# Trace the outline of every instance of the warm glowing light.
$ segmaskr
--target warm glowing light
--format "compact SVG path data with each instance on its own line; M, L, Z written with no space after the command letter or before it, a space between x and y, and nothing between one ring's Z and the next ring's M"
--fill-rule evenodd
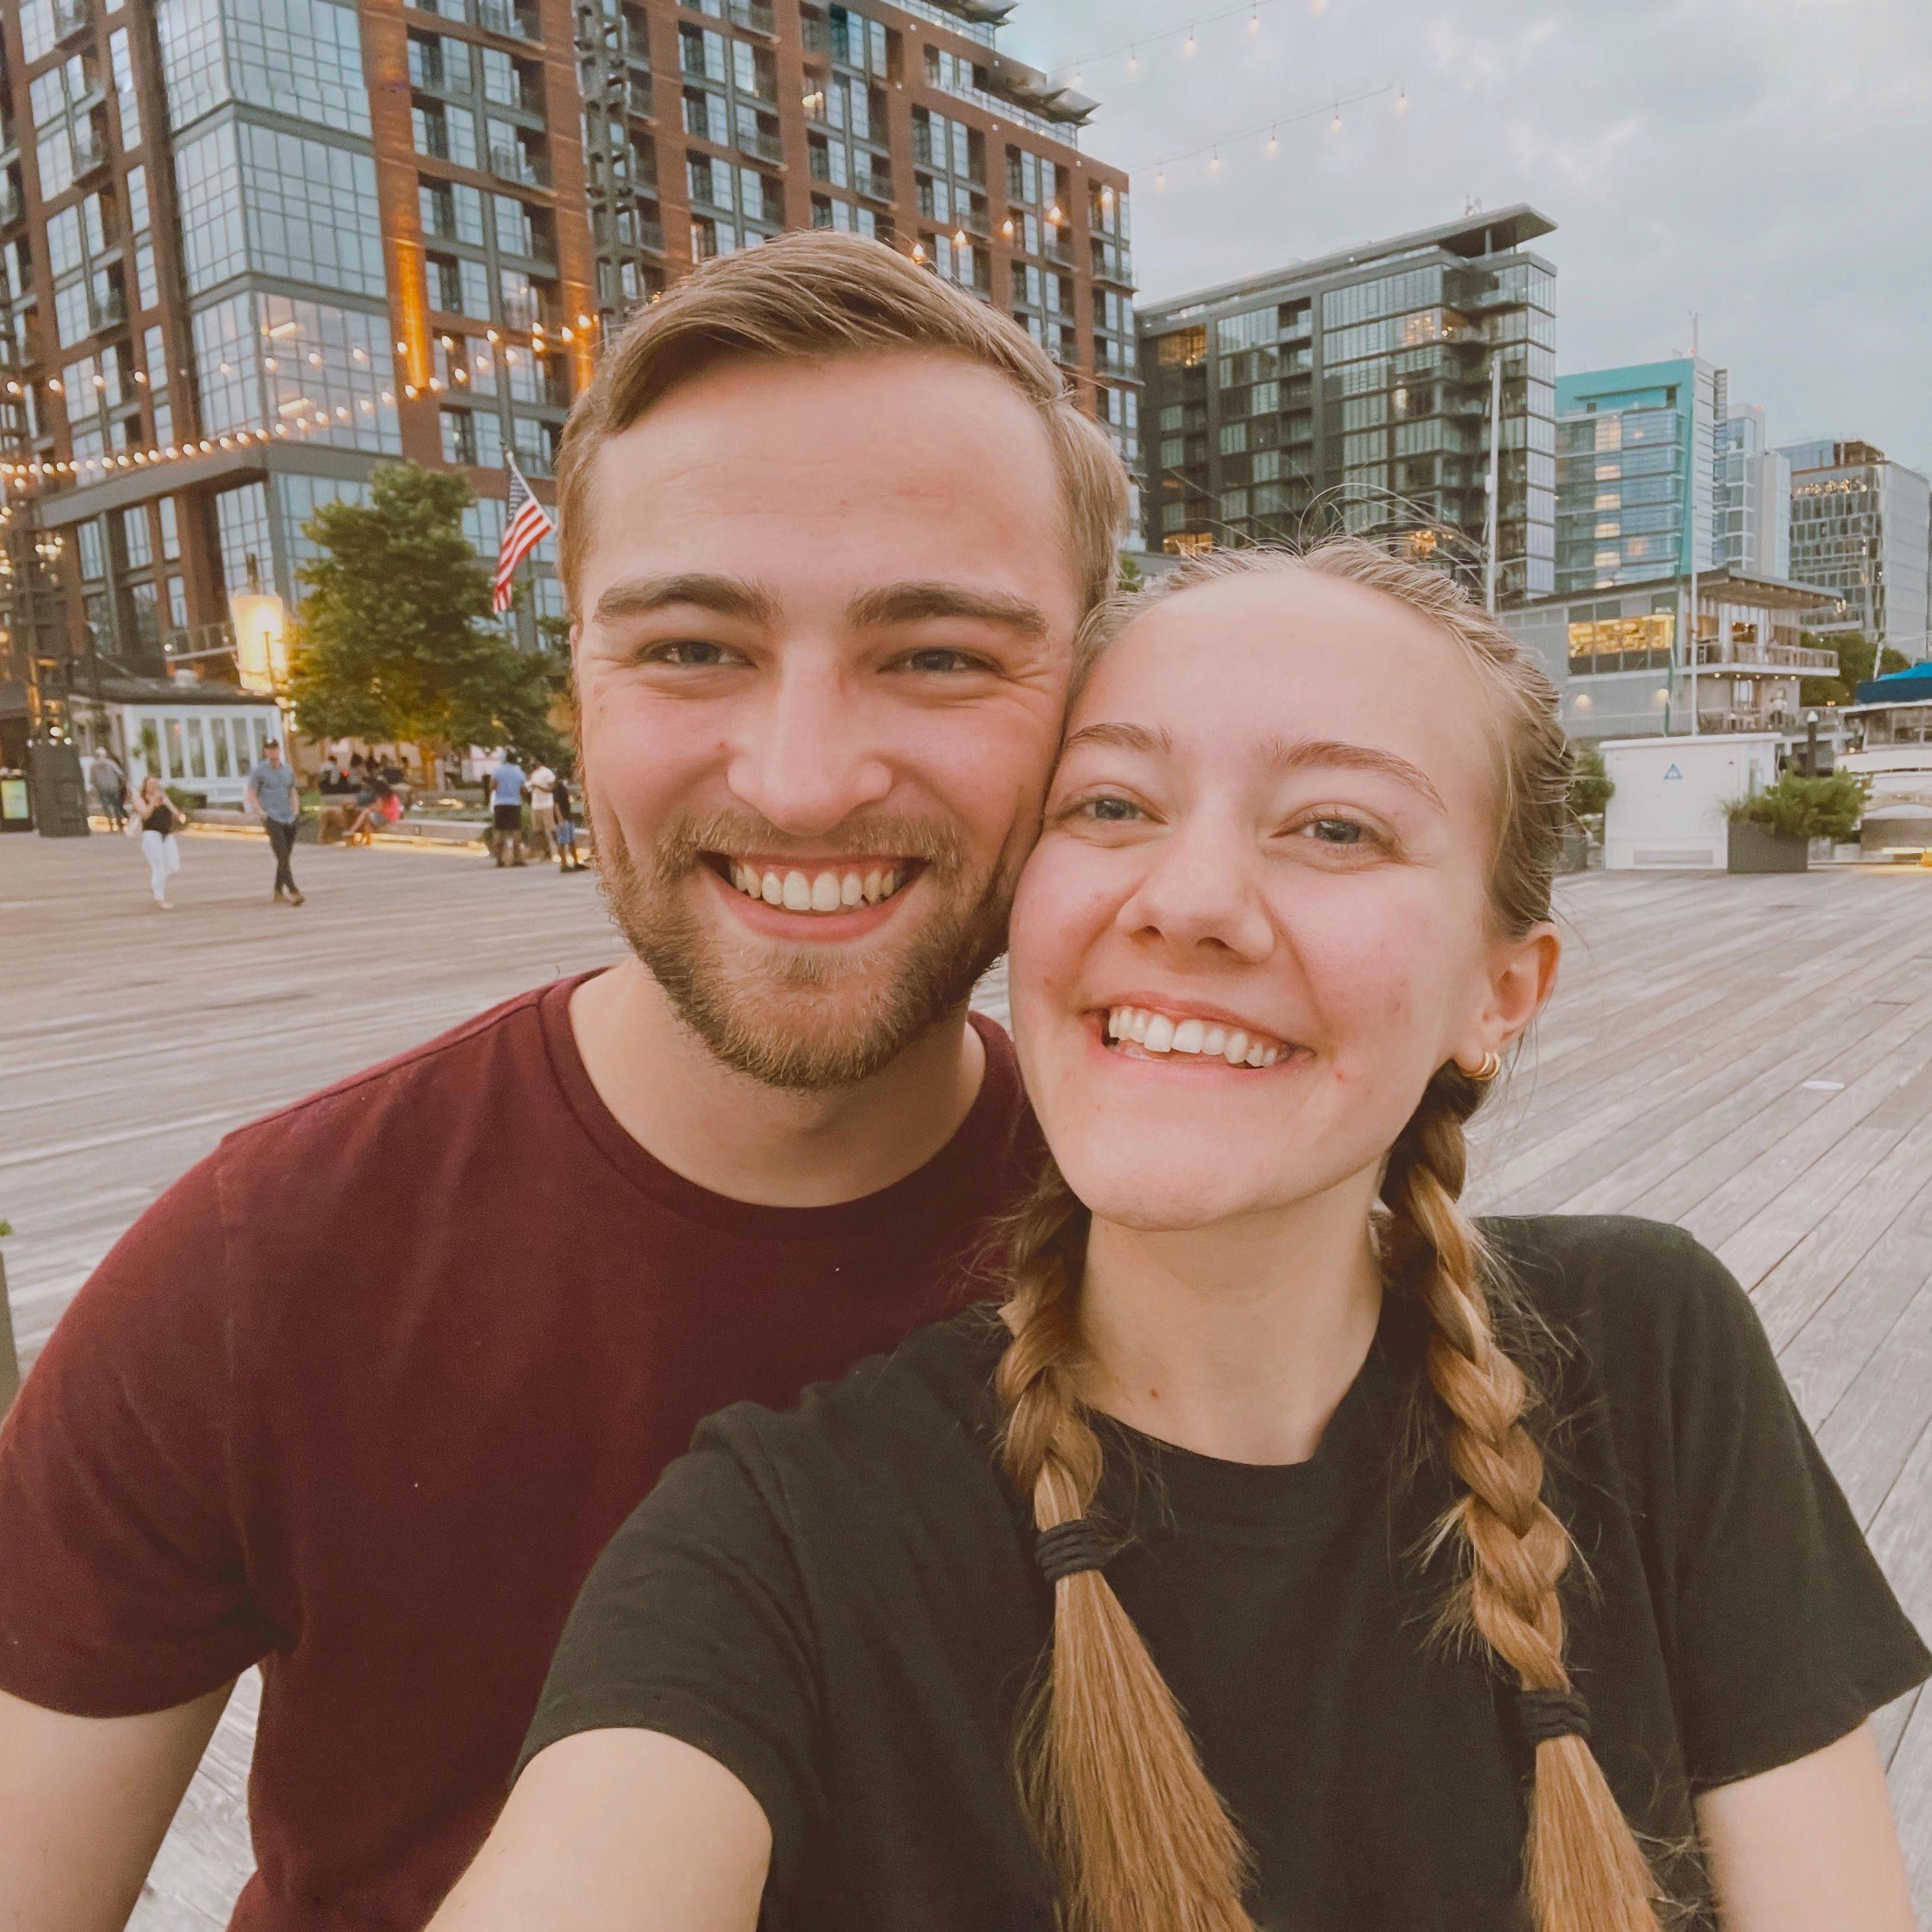
M1009 238L1012 238L1015 232L1015 224L1010 218L1003 222L1001 231L1004 236Z
M1398 116L1406 114L1409 106L1409 99L1405 87L1399 91L1392 105L1394 112Z
M1156 190L1163 190L1166 184L1166 178L1164 169L1156 170L1155 184Z
M1191 26L1183 50L1184 56L1192 58L1197 51L1198 44L1193 28Z
M406 354L409 352L406 341L398 339L395 344L396 352L399 354Z
M440 336L439 340L441 345L446 350L452 350L454 347L454 338L446 333Z
M580 312L577 318L578 325L580 328L587 329L592 326L592 317L586 313Z
M1329 130L1331 134L1340 134L1342 127L1342 118L1338 104L1329 124Z
M1310 9L1311 14L1318 17L1326 11L1328 0L1310 0Z
M1252 14L1248 28L1251 33L1258 33L1261 26L1258 14L1258 0Z
M1138 72L1138 64L1137 50L1131 50L1126 66L1126 70L1130 75Z
M270 592L248 592L233 594L230 600L238 678L244 689L272 695L289 674L286 614L281 598Z
M925 251L922 244L916 243L912 252L913 258L916 262L922 263L926 259Z
M1278 134L1271 131L1266 144L1264 152L1267 156L1272 158L1278 153L1279 148Z
M1221 167L1221 159L1216 149L1211 158L1210 165L1210 173L1218 174Z
M956 230L954 239L956 245L963 248L968 245L968 239L966 232L962 226Z
M486 332L486 339L493 344L500 340L498 332L493 328Z

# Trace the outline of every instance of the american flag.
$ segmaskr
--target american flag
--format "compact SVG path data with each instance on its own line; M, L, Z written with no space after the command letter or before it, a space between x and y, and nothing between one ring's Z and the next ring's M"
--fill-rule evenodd
M512 602L512 580L520 562L554 528L553 520L533 494L512 457L508 461L508 490L506 518L494 578L492 608L499 615L508 610Z

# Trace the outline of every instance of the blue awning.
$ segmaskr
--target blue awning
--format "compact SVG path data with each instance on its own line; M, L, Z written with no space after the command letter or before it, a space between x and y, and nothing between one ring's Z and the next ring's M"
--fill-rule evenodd
M1932 663L1917 664L1904 670L1858 684L1855 698L1857 704L1917 702L1932 701Z

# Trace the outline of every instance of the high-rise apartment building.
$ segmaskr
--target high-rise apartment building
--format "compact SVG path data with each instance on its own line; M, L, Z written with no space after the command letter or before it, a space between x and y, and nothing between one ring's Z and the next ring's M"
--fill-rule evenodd
M1557 380L1557 590L1560 594L1642 581L1713 568L1718 389L1724 374L1700 358L1684 358L1558 376Z
M999 52L995 35L1011 0L13 0L0 11L0 458L14 464L0 604L0 718L17 738L99 658L151 674L178 663L224 667L234 596L256 589L298 603L304 518L329 497L362 498L378 462L400 458L462 470L478 492L471 535L494 554L509 452L545 496L560 430L606 332L698 261L810 226L874 235L1018 318L1064 366L1132 463L1138 449L1128 180L1078 152L1078 131L1094 106ZM542 563L522 624L561 609L560 588Z
M1768 446L1762 405L1729 406L1724 371L1720 370L1715 421L1715 465L1713 506L1713 556L1720 566L1760 578L1787 580L1790 578L1790 527L1791 472L1789 458Z
M1856 630L1916 661L1932 656L1927 626L1932 594L1932 484L1920 472L1887 458L1881 449L1861 441L1815 441L1784 446L1792 471L1790 541L1792 574L1832 592L1830 600L1808 609L1804 622L1814 631Z
M1498 583L1506 599L1544 593L1554 588L1556 499L1553 267L1526 244L1553 231L1552 222L1520 205L1324 256L1144 309L1140 328L1149 484L1144 494L1148 547L1174 554L1307 535L1322 526L1413 536L1419 554L1450 534L1460 562L1479 567L1486 527L1492 367L1502 368Z

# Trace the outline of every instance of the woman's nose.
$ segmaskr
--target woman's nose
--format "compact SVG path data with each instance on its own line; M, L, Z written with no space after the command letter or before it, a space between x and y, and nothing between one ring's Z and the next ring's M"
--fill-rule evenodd
M1118 923L1129 936L1156 940L1180 952L1216 953L1247 964L1264 961L1274 950L1276 933L1256 872L1259 862L1250 838L1204 826L1180 834L1159 848L1150 868L1121 909Z

